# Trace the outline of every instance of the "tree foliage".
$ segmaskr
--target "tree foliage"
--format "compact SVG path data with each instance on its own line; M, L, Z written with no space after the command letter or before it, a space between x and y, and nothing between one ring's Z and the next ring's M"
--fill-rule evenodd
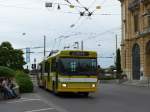
M121 62L120 49L117 49L116 64L117 76L118 79L119 77L120 76L122 71L121 68Z
M0 66L4 66L17 70L21 70L23 69L23 65L25 64L23 56L23 54L22 50L14 49L11 44L12 43L7 42L3 42L0 46Z
M7 67L1 66L0 67L0 77L14 77L15 75L15 71Z

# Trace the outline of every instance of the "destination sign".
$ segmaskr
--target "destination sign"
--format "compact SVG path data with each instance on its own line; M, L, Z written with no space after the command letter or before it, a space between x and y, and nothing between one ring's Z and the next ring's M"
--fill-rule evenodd
M89 56L89 52L84 52L80 51L82 52L79 51L77 52L70 52L70 55L73 56Z

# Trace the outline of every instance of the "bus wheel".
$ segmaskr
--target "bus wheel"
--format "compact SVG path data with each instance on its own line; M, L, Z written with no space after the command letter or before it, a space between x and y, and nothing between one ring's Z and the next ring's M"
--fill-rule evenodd
M52 90L55 95L57 95L55 83L53 82Z
M42 88L40 84L37 85L39 86L37 87Z
M44 88L46 91L47 88L46 81L44 81Z

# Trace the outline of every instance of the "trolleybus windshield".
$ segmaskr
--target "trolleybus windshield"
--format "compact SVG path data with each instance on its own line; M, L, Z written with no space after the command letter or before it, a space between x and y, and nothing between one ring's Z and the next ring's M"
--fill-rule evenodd
M68 75L66 74L75 75L96 75L97 63L97 59L83 59L67 58L61 58L59 62L59 66L60 70L62 73Z

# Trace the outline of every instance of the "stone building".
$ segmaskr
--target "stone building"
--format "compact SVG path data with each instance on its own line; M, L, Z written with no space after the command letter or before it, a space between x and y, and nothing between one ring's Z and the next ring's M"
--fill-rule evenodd
M128 79L135 80L146 79L150 78L150 0L118 0L121 2L122 12L122 40L121 47L122 63L122 68L124 73L127 74Z

